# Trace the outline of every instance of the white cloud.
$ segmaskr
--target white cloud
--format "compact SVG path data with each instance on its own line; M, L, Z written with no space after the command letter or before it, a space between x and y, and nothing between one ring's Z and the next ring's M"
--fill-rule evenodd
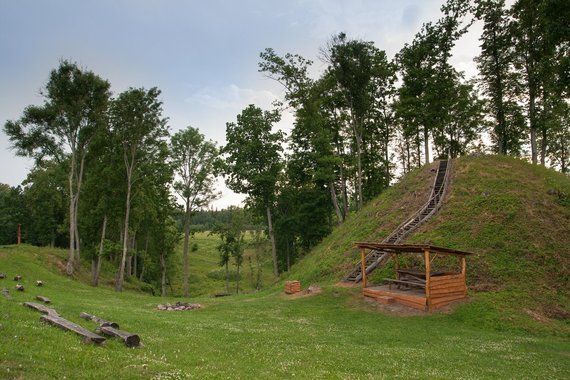
M189 97L185 99L185 102L194 106L203 106L219 110L227 110L238 111L246 107L250 104L255 104L260 107L265 109L272 108L272 102L279 98L269 90L258 90L247 88L241 88L234 84L222 88L216 89L208 87L200 89Z

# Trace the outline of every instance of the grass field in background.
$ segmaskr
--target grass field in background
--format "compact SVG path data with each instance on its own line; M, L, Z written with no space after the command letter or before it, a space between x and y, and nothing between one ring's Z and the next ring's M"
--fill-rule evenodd
M47 264L50 249L22 246L0 248L0 270L9 276L0 281L0 286L10 289L13 299L0 298L0 378L13 379L177 379L300 378L304 379L427 378L469 378L566 379L570 373L570 345L567 337L525 334L509 331L501 332L464 323L454 315L440 314L410 317L389 316L378 311L375 305L362 300L358 290L325 286L322 293L308 297L294 298L283 295L279 287L252 294L219 298L203 297L190 300L204 304L203 309L186 312L166 312L156 310L156 304L180 299L154 297L128 291L119 294L107 288L93 288L53 272ZM120 323L122 329L140 334L144 347L129 350L119 340L111 339L103 346L83 344L75 334L39 323L40 314L21 305L25 301L32 301L37 294L50 297L53 306L63 317L93 330L94 324L79 318L79 313L83 311ZM16 273L22 274L26 292L16 292L11 277ZM33 285L38 278L44 281L44 287L38 289Z

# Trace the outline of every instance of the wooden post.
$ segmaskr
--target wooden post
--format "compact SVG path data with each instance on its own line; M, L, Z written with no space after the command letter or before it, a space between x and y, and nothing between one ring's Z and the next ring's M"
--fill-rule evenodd
M425 291L427 307L427 311L430 311L431 302L430 299L430 278L431 268L430 255L430 251L426 249L424 252L425 270L426 279L425 286Z
M21 224L18 224L17 229L17 244L20 245L21 241Z
M396 274L396 279L399 280L400 280L400 275L398 271L399 269L399 258L398 254L392 254L394 257L394 262Z
M361 265L362 279L363 289L366 288L367 284L366 273L365 254L365 248L361 248Z
M465 295L467 295L466 278L466 261L465 256L462 256L461 259L461 273L463 278L463 282L465 286Z

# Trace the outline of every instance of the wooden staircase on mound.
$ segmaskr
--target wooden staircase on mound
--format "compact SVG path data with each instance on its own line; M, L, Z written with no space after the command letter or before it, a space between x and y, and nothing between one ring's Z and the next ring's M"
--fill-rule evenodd
M448 185L451 166L451 161L447 160L440 160L433 186L429 199L416 213L403 223L396 228L382 243L395 244L399 243L433 215L441 207ZM365 258L366 274L370 273L387 261L391 253L375 250L371 250ZM351 273L343 280L347 283L359 283L362 279L362 272L361 265L359 262L355 267Z

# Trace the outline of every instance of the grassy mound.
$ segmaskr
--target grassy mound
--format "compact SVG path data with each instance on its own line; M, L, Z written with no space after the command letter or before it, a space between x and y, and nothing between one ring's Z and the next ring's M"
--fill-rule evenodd
M474 302L459 309L455 317L476 324L488 324L501 329L516 327L531 330L546 330L569 331L570 321L570 179L562 174L509 157L484 156L480 157L464 157L454 161L450 190L441 210L408 239L407 243L428 243L477 253L468 259L468 283ZM405 176L400 182L370 203L360 212L350 217L345 224L339 227L313 251L296 265L289 277L299 279L305 283L319 282L330 283L341 280L358 260L358 253L352 246L352 242L365 240L380 241L427 200L434 174L431 170L438 164L430 164Z

